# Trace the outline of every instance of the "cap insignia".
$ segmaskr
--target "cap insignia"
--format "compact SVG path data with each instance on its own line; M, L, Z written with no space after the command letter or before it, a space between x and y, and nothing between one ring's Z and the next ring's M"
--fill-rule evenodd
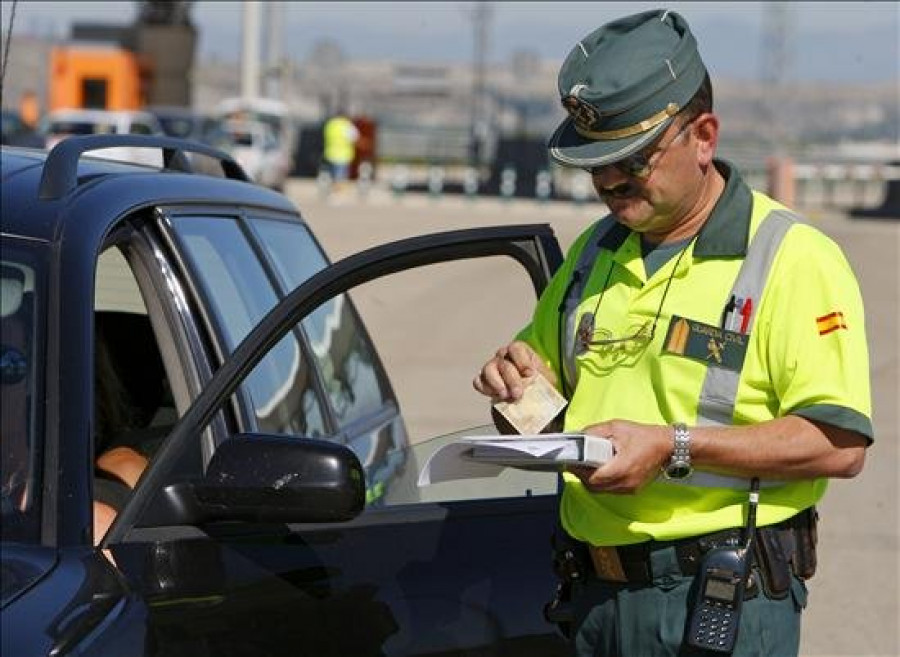
M600 118L600 114L596 108L573 95L568 95L561 100L563 106L572 118L578 128L584 130L590 131L596 128Z

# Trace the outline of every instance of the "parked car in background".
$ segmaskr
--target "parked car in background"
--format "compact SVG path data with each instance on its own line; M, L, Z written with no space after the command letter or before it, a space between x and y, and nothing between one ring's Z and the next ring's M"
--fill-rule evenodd
M291 163L285 152L281 147L272 128L264 122L245 120L230 120L223 123L223 130L229 142L225 148L243 168L254 181L261 185L277 190L282 190L285 182L290 173Z
M162 127L154 115L143 111L118 111L87 109L64 109L50 112L41 121L38 131L45 139L47 149L51 149L62 140L73 135L115 134L163 135ZM97 152L95 156L110 159L158 166L162 164L158 150L144 150L127 147L114 147Z
M215 115L226 121L241 121L260 122L266 124L271 130L281 152L288 171L294 171L294 159L297 152L299 135L298 126L296 119L287 103L280 100L269 98L240 96L224 99L217 104L214 110Z
M227 146L227 137L222 128L222 121L216 117L199 112L190 108L175 106L149 106L144 109L155 116L165 134L172 137L191 140L217 147Z
M0 154L0 265L2 341L0 360L0 511L2 515L0 654L21 657L48 655L239 657L314 654L320 657L505 655L555 657L569 652L541 610L555 588L549 541L557 513L555 474L515 471L494 480L470 480L417 488L417 470L424 457L452 436L410 445L402 412L378 353L348 293L383 276L432 270L456 280L459 268L501 259L529 292L542 290L562 256L549 225L486 227L416 237L375 247L330 265L309 226L286 197L251 183L228 155L193 142L132 134L67 138L49 153L4 147ZM150 461L132 490L119 481L123 501L107 534L93 536L96 494L111 481L96 464L109 445L128 445ZM95 149L136 146L163 151L167 171L88 157ZM216 157L225 176L217 178L192 173L187 150ZM434 334L433 349L453 349Z
M159 122L164 133L171 137L190 140L218 148L227 150L231 142L228 136L222 128L222 122L219 118L201 113L189 108L176 106L149 106L144 109L155 116ZM213 159L194 153L185 154L191 161L194 169L199 172L211 175L219 175L221 168L218 162Z

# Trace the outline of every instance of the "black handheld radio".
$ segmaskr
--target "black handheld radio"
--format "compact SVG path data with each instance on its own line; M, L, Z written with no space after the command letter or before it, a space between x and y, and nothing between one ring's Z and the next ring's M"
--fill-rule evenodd
M705 555L698 576L698 597L692 612L686 641L689 646L710 651L725 653L733 652L736 642L741 610L751 565L751 550L755 528L758 499L759 480L755 477L751 482L749 498L747 523L741 545L715 548Z

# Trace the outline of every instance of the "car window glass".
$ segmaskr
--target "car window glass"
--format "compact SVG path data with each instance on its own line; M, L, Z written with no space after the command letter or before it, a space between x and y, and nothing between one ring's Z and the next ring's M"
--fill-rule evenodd
M40 486L38 462L39 446L35 403L38 377L43 369L38 362L40 341L37 332L38 322L35 315L41 304L37 282L39 273L34 254L29 252L33 247L19 248L4 240L0 270L0 376L0 503L4 540L23 542L37 541L40 516L39 502Z
M226 349L230 353L275 304L279 297L235 219L195 217L177 217L172 222L183 242L221 330ZM296 335L292 333L284 337L257 366L244 384L252 401L259 429L266 432L318 436L327 434L324 416L315 390L311 372Z
M388 395L377 368L375 351L346 295L340 295L322 305L302 322L323 379L332 409L340 425L344 426L369 414L378 412L384 405ZM283 286L289 290L296 287L325 266L326 260L303 224L255 219L251 222L264 247Z
M527 323L537 295L523 267L507 256L466 259L413 268L354 287L351 293L393 385L406 424L409 444L405 457L406 467L385 487L384 503L390 505L424 502L513 497L555 493L557 474L508 469L498 476L459 480L419 487L416 481L420 470L432 453L455 438L468 435L493 434L489 400L472 389L472 378L485 360ZM471 290L485 288L484 281L491 281L490 294L473 294Z

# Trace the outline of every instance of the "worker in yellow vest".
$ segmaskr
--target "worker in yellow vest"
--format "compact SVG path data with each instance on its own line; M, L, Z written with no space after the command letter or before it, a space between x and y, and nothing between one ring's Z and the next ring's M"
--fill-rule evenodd
M324 128L324 159L328 166L332 179L337 186L343 185L349 176L349 168L355 157L356 149L356 143L359 138L359 131L350 119L339 111L326 121Z
M610 438L616 455L600 467L571 468L563 475L560 516L562 542L556 562L571 596L571 634L577 656L724 655L796 656L799 650L800 618L807 596L804 582L815 571L815 507L831 479L856 476L873 439L867 347L862 299L854 274L837 244L776 201L750 188L733 165L715 157L721 121L713 112L711 81L686 20L674 11L655 10L628 16L598 28L575 45L557 76L560 98L569 115L549 140L550 155L561 165L586 169L610 214L583 231L540 299L530 323L477 372L473 387L496 402L517 402L534 376L545 376L569 399L562 429Z

